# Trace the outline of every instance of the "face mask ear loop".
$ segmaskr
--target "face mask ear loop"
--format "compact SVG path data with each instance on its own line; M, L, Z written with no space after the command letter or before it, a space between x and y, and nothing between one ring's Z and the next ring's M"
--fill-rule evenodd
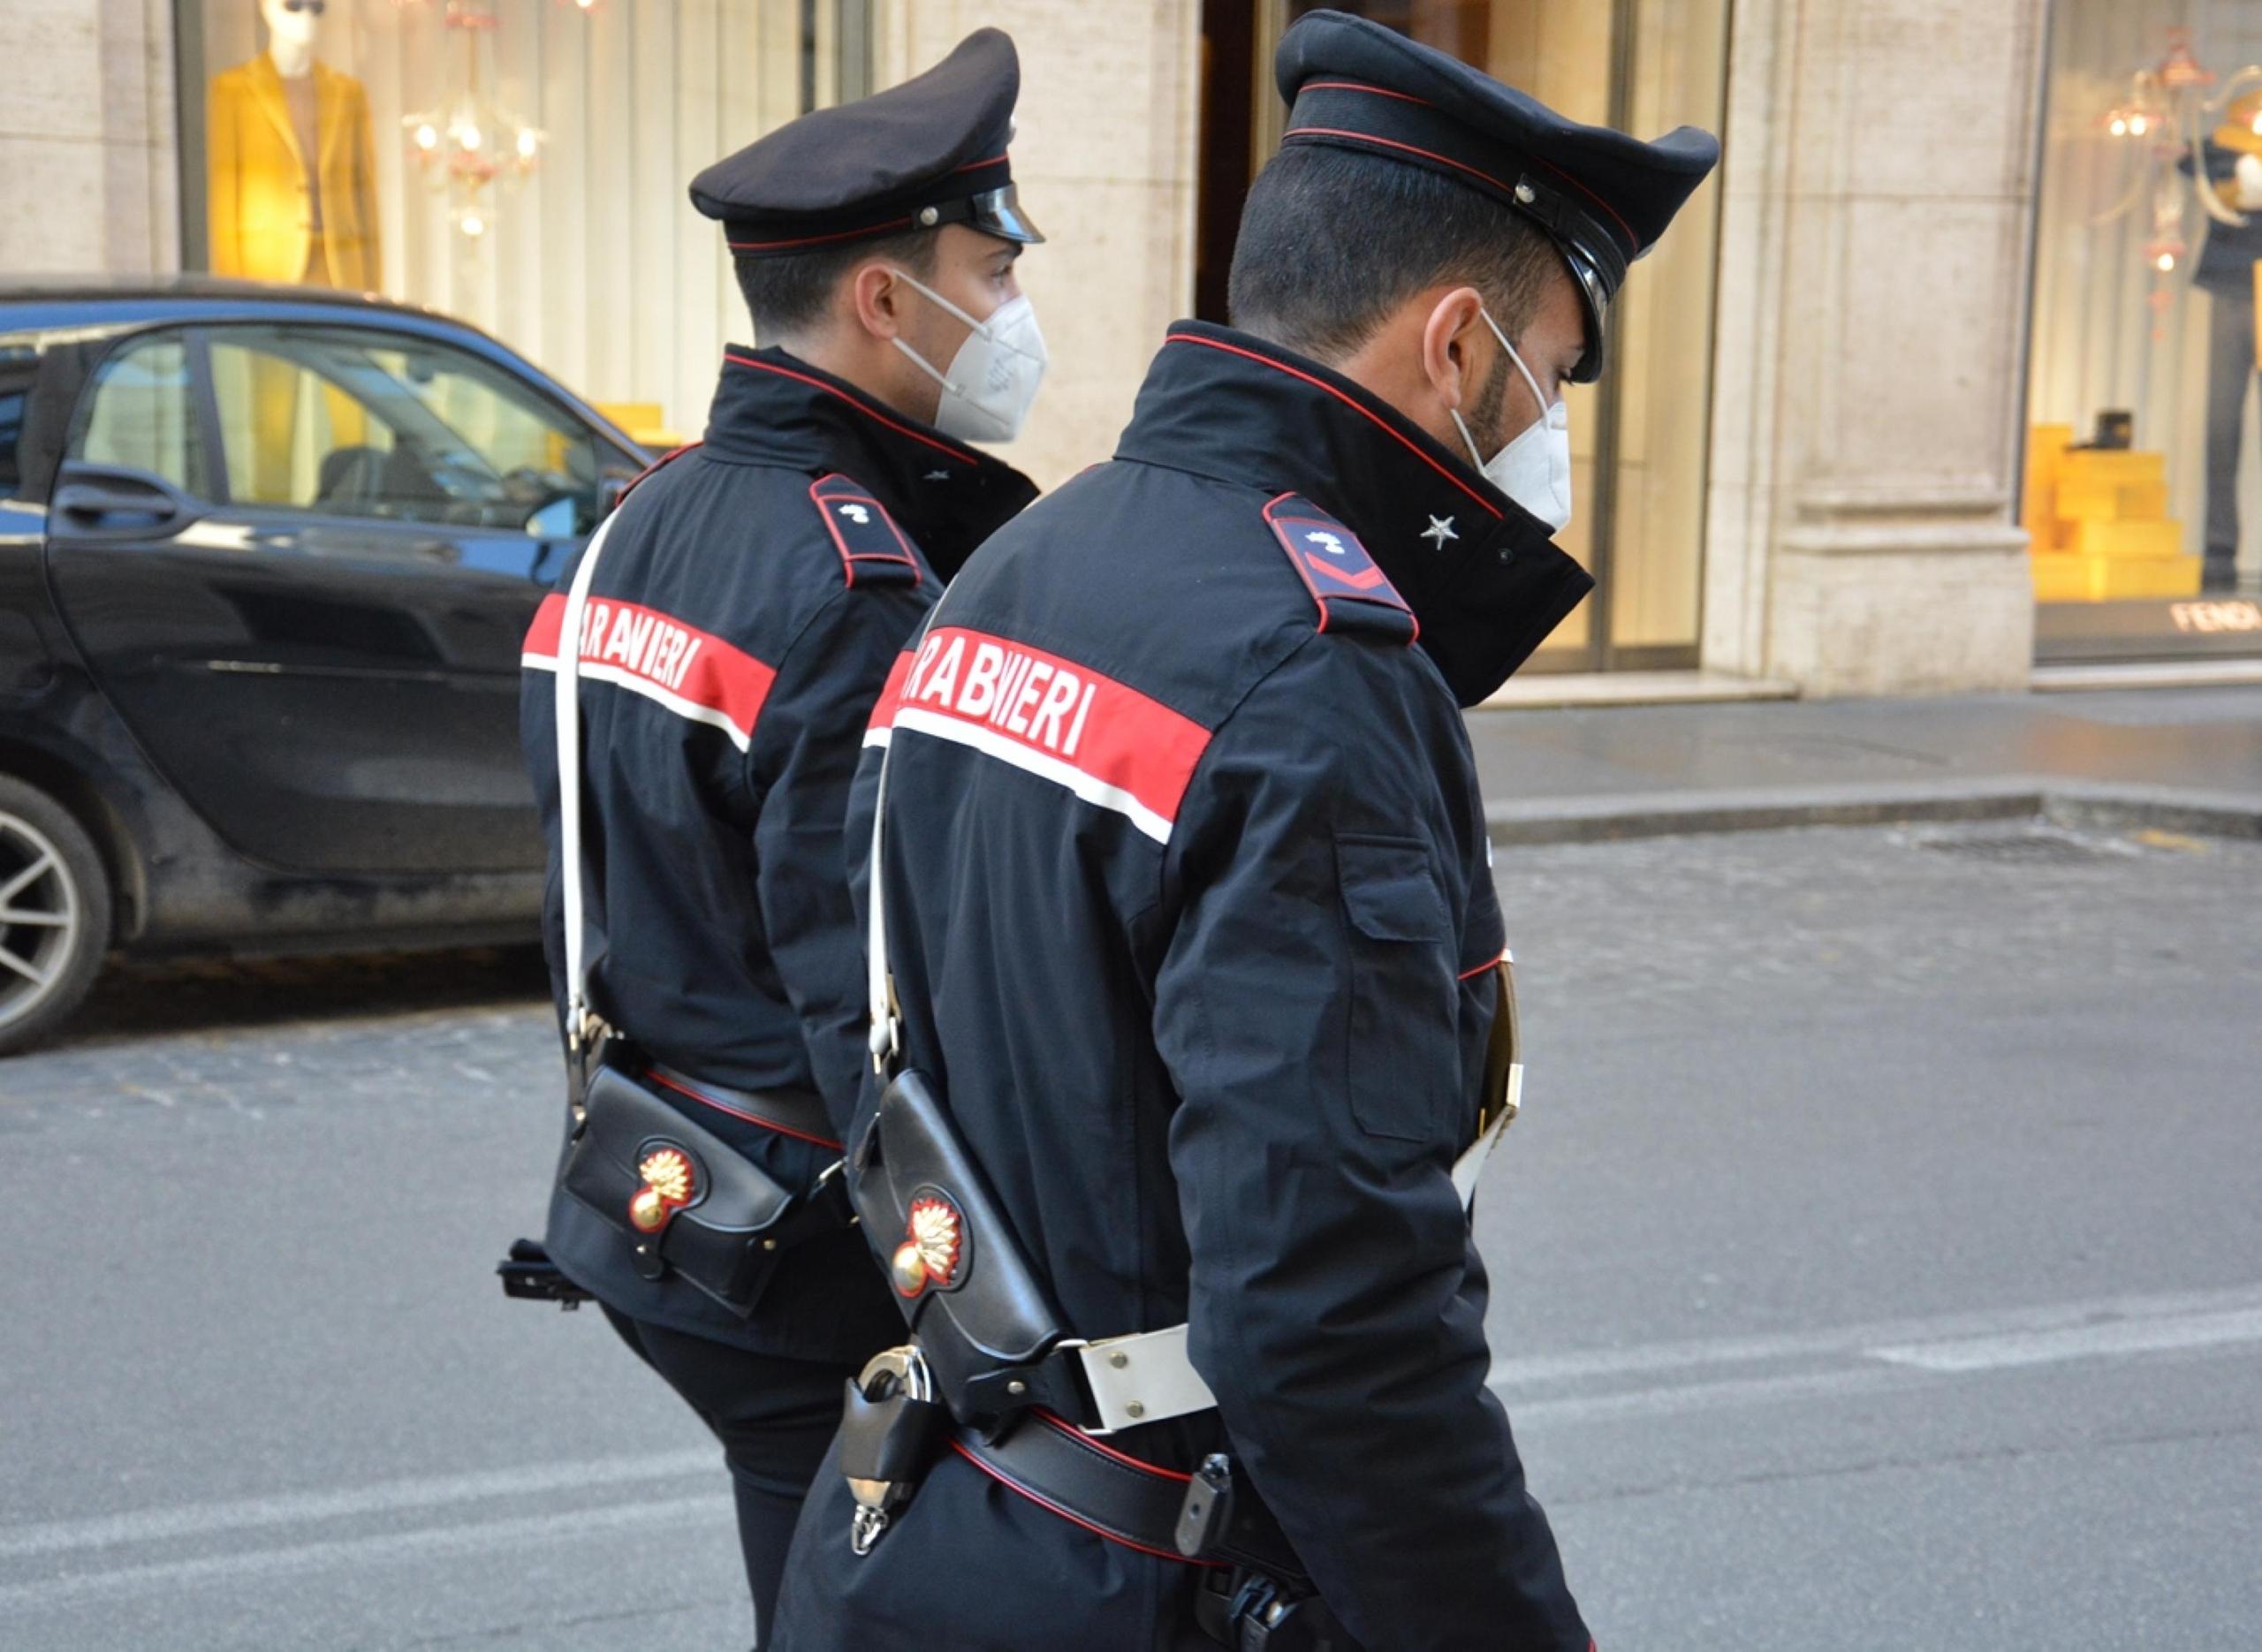
M1537 411L1537 422L1544 424L1550 420L1552 405L1542 397L1536 380L1521 356L1486 310L1480 306L1480 314L1530 390Z
M890 266L889 272L903 281L938 307L986 338L990 337L988 321L978 321L964 310L904 270Z
M1477 450L1469 428L1457 408L1448 410L1449 413L1470 453L1473 465L1481 473L1484 470L1486 460Z
M964 390L937 370L919 352L899 337L889 341L901 352L947 393L964 396Z

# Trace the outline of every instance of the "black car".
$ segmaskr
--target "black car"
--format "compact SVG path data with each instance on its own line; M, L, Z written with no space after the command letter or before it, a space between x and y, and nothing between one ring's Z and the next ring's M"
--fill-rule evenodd
M539 909L543 849L516 746L520 642L542 595L611 496L647 457L595 409L480 331L435 314L330 292L186 278L135 284L0 282L0 1053L58 1027L82 998L109 950L345 950L533 936Z

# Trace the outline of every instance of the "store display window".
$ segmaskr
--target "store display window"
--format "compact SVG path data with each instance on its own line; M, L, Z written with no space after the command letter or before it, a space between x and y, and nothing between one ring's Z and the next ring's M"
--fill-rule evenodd
M700 428L723 343L748 330L714 227L687 208L684 186L697 170L797 114L870 89L870 0L710 0L697 5L639 4L637 0L182 0L178 8L185 263L216 275L369 292L436 308L487 329L615 414L639 439L662 445Z
M2036 250L2023 512L2038 602L2038 656L2046 663L2262 651L2262 409L2256 405L2258 306L2262 306L2262 8L2232 0L2059 0L2052 24Z

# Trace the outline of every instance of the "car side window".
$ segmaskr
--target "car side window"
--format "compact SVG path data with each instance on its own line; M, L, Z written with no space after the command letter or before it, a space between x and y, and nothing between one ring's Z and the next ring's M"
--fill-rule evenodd
M231 326L209 332L213 385L231 496L237 503L520 532L546 507L567 501L578 528L594 519L600 462L594 435L502 370L449 345L354 330Z
M31 345L0 342L0 500L15 496L22 482L22 469L18 451L32 388L39 369L39 352Z
M92 382L69 456L90 463L150 472L193 495L206 492L201 444L191 388L189 352L178 335L157 335L133 341L102 362Z

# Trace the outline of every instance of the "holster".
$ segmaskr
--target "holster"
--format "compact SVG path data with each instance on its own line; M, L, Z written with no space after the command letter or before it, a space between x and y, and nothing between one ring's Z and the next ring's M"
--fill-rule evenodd
M1091 1530L1151 1553L1176 1550L1214 1569L1216 1581L1203 1590L1198 1620L1213 1639L1249 1652L1358 1652L1311 1590L1300 1562L1250 1486L1235 1483L1226 1458L1213 1455L1191 1479L1138 1463L1101 1445L1070 1422L1089 1401L1069 1352L1082 1347L1018 1244L932 1080L913 1070L889 1083L846 1162L849 1194L869 1239L884 1258L913 1341L877 1356L846 1391L838 1461L858 1504L851 1541L859 1554L869 1551L950 1440L983 1471Z
M1036 1369L1069 1334L1064 1317L1021 1251L985 1178L960 1138L933 1081L916 1070L902 1072L889 1084L846 1161L848 1194L869 1241L887 1262L897 1300L939 1391L960 1422L994 1434L1023 1410L1047 1402L1046 1381ZM1018 1379L1024 1391L1008 1391Z
M565 1190L620 1233L641 1275L655 1281L674 1273L742 1318L751 1313L785 1251L803 1239L838 1229L850 1218L839 1177L831 1175L806 1194L786 1187L687 1115L639 1073L641 1065L615 1042L590 1065L559 1174Z

